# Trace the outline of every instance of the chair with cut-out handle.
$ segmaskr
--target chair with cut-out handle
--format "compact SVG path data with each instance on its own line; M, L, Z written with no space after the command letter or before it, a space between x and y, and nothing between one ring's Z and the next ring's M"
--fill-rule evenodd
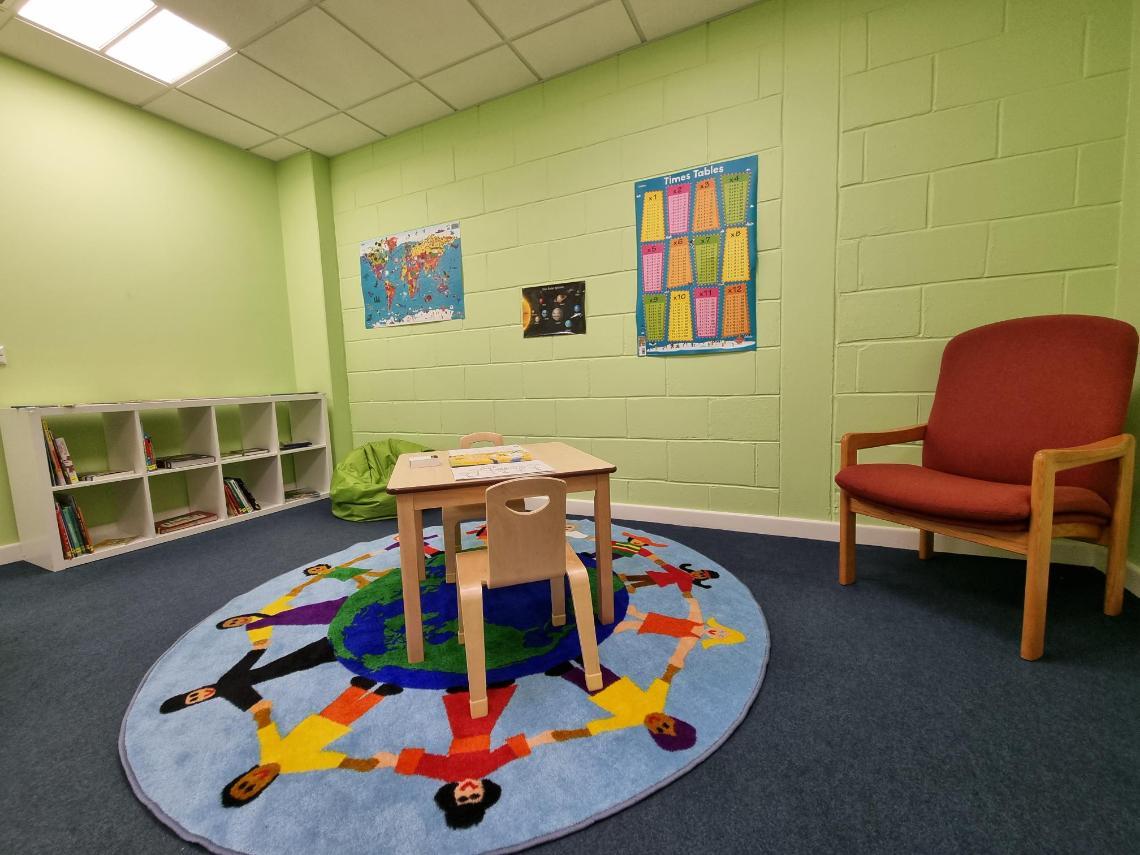
M598 692L602 687L591 591L587 570L565 538L566 482L550 477L528 477L502 482L486 491L487 548L457 554L457 593L459 608L459 643L465 645L469 687L471 717L478 718L488 714L486 660L484 641L483 590L550 580L552 624L562 626L566 623L565 586L568 578L588 689ZM546 499L544 506L526 511L525 499Z
M486 512L485 505L480 503L444 508L442 512L445 561L445 578L447 582L454 582L456 577L456 555L461 546L462 538L461 525L465 522L485 519ZM493 446L503 445L504 439L502 435L494 432L475 432L461 437L458 444L461 449L473 448L479 443L488 443Z

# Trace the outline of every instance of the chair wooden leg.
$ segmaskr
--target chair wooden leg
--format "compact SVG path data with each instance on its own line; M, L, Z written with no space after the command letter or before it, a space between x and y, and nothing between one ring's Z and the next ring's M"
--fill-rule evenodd
M460 604L466 637L465 647L468 676L470 714L473 719L485 716L488 710L482 593L482 585L477 583L460 587Z
M841 489L839 501L839 522L840 530L839 553L839 584L844 585L849 585L855 582L855 548L856 544L855 527L855 515L850 508L850 500L847 492Z
M1134 446L1130 444L1125 454L1119 462L1117 487L1113 510L1113 519L1108 538L1108 560L1106 570L1106 583L1104 605L1104 614L1112 616L1119 615L1122 610L1128 546L1129 528L1131 521L1131 505L1134 471Z
M1052 525L1034 524L1031 528L1027 545L1026 574L1020 654L1023 659L1033 661L1040 658L1044 651L1045 626L1052 539Z
M456 556L461 540L461 521L453 518L448 512L448 508L443 510L443 528L445 563L445 582L454 583L456 579Z
M933 532L920 529L918 532L919 536L918 549L918 556L920 560L926 560L932 557L933 553Z
M460 587L456 584L457 616L457 642L461 646L465 644L463 613L462 591Z
M589 578L584 568L579 567L567 570L582 654L582 659L588 691L601 691L602 682Z
M561 577L557 577L550 580L552 611L552 624L555 626L563 626L566 622L565 593L565 582Z

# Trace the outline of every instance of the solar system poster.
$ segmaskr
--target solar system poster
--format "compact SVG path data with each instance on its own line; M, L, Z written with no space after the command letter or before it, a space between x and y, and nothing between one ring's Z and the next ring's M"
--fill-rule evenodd
M557 335L582 334L586 332L585 304L585 281L522 288L522 325L524 338Z
M636 306L637 348L638 356L659 356L755 350L756 252L756 205L758 162L756 155L703 165L635 183L638 287Z

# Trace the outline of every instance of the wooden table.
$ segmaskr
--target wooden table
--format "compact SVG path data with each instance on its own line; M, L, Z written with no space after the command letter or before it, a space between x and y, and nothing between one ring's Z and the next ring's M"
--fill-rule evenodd
M509 478L456 481L447 462L447 451L441 451L441 465L412 469L408 464L409 453L398 458L387 488L388 492L396 496L401 564L402 588L408 658L412 664L424 659L422 621L419 583L424 576L423 511L429 509L484 503L486 488ZM524 445L534 458L553 467L553 471L542 475L561 479L567 483L568 492L593 492L597 552L598 588L598 616L601 623L612 624L614 617L611 538L610 474L616 471L615 466L561 442L550 442Z

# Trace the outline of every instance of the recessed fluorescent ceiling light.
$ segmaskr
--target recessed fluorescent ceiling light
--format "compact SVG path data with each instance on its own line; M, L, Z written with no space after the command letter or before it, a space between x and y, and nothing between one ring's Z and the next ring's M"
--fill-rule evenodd
M162 81L172 83L204 65L228 50L226 43L167 10L161 10L125 36L106 51L107 55Z
M105 45L153 9L155 5L147 0L29 0L17 12L18 16L74 41L97 50Z

